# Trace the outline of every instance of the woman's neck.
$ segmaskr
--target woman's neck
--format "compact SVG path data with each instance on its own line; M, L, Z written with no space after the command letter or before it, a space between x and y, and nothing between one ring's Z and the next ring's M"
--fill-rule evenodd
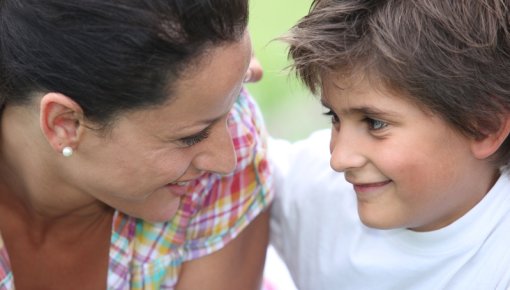
M20 219L44 231L49 230L54 227L62 227L73 228L86 227L91 223L96 223L105 217L110 216L113 210L90 195L79 190L68 181L63 168L55 156L56 152L48 145L37 124L37 113L29 107L6 107L1 115L0 132L0 206Z

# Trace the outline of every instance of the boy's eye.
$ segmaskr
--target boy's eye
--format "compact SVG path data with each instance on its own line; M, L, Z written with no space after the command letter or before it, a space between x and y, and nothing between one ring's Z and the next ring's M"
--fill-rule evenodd
M370 118L366 118L366 122L368 123L370 130L374 130L374 131L383 129L388 126L388 123L385 122L380 120Z
M209 137L209 131L210 130L206 129L193 136L187 137L180 139L181 142L185 145L189 147L194 145L204 140Z
M328 109L328 111L324 113L323 114L327 116L330 116L331 118L331 120L332 124L336 124L340 121L337 115L330 109Z

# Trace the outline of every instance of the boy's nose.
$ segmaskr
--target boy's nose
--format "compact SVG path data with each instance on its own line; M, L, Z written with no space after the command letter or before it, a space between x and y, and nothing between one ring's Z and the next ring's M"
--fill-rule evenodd
M331 154L330 165L334 170L340 172L344 172L350 169L360 168L366 164L366 157L362 154L360 146L356 142L355 138L349 138L346 133L336 132L332 128L332 132L330 144L330 150Z

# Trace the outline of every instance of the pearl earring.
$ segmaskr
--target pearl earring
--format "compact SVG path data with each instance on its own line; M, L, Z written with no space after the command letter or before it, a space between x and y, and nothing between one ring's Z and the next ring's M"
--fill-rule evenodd
M73 151L74 152L72 147L67 146L65 147L64 147L62 151L62 155L65 157L69 157L73 155Z

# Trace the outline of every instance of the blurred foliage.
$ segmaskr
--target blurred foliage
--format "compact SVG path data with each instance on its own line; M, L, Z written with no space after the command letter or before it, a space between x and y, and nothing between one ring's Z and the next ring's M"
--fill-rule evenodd
M311 0L250 0L250 19L249 28L255 54L264 68L264 75L262 80L255 84L249 84L248 88L258 101L265 118L270 133L274 136L294 140L306 137L311 131L328 126L328 119L320 115L323 111L318 100L312 96L294 75L287 70L290 62L287 58L287 48L286 44L276 39L284 34L302 17L307 13L311 4Z

